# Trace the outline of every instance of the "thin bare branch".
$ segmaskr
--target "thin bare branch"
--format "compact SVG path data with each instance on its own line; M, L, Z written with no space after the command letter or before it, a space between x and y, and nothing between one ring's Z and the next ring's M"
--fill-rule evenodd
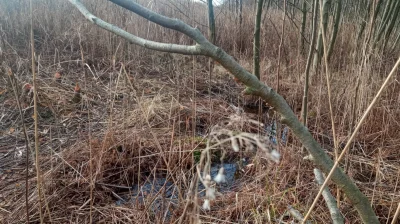
M197 45L190 46L164 43L157 42L144 39L136 36L112 24L108 23L97 17L88 11L86 7L78 0L69 0L69 2L76 6L81 13L90 21L96 25L121 37L127 40L132 44L138 45L150 49L165 52L185 54L188 55L197 55L201 54L201 48Z
M299 211L295 209L291 206L288 206L288 213L292 216L297 220L299 221L303 220L304 217L303 216ZM309 222L307 222L307 224L311 223Z
M329 210L331 215L332 220L334 224L343 224L344 222L343 216L341 214L337 206L337 203L335 199L331 193L330 192L328 188L324 188L322 194ZM325 180L325 179L322 174L318 169L314 169L314 173L315 177L316 180L319 185L322 185Z
M395 224L396 223L398 218L400 215L400 203L399 203L397 208L396 211L395 215L394 216L391 224Z
M133 1L129 0L108 0L128 10L133 12L138 15L163 27L178 31L186 35L191 38L199 44L203 44L209 42L201 33L198 29L190 26L182 21L178 19L174 19L161 15L146 8ZM69 0L72 1L78 1L76 0Z
M39 150L40 146L39 141L39 132L38 127L39 129L38 118L38 99L37 92L38 94L36 78L37 76L36 72L35 49L34 35L33 26L33 5L32 0L30 0L30 36L31 58L32 77L33 83L33 89L34 111L34 122L35 156L36 173L37 183L38 197L39 209L39 215L40 223L42 224L43 222L42 199L42 191L40 167L39 154Z

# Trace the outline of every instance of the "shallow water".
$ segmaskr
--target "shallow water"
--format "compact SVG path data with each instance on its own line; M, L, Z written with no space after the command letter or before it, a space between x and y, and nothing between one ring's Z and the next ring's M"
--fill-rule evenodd
M172 204L179 204L178 195L178 191L177 187L172 181L168 180L164 177L154 177L156 178L149 179L139 187L136 185L131 189L132 195L116 202L117 205L122 205L128 203L148 205L151 201L153 197L157 195L157 196L149 207L150 211L154 213L165 210L166 207ZM223 163L224 173L226 177L226 183L222 184L218 184L218 191L222 193L225 192L230 191L234 185L235 181L235 174L237 170L237 163ZM211 177L213 178L217 175L220 168L222 164L215 164L210 170ZM199 182L198 191L200 197L204 196L204 186ZM171 215L169 211L166 211L165 217L167 218Z
M136 185L131 189L132 195L116 202L117 205L121 205L126 203L143 204L147 206L151 201L151 206L149 206L150 211L154 212L154 214L158 211L164 211L166 207L172 204L179 204L178 189L173 182L164 177L154 177L149 179L139 187ZM226 183L217 185L218 190L220 193L231 191L236 181L235 174L237 170L237 163L224 163L222 165L224 168L224 173L226 177ZM277 144L276 137L276 121L271 124L266 126L265 131L270 140L273 144ZM217 175L220 168L221 168L221 164L215 164L211 167L210 174L213 179ZM288 127L283 127L281 138L283 144L285 144L287 139ZM204 196L204 186L199 182L198 191L200 197ZM166 210L165 217L166 218L170 217L170 212ZM184 198L186 192L182 192ZM156 195L158 196L154 199L153 199Z

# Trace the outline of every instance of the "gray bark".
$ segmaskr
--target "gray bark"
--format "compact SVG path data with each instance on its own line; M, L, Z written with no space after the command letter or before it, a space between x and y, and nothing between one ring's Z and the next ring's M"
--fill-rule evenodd
M326 203L332 218L333 224L343 224L344 222L343 216L341 214L337 206L337 203L335 199L331 193L330 192L328 188L324 188L323 192L322 194ZM325 179L322 174L318 169L314 169L314 172L315 178L318 184L321 185L324 183Z

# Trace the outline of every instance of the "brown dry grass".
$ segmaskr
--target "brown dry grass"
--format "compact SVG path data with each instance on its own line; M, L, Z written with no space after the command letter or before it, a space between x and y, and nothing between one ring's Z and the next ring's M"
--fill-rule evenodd
M192 176L195 151L205 148L202 138L210 127L227 119L234 112L229 104L242 105L246 101L240 94L243 87L233 81L223 69L215 69L215 78L209 83L205 58L157 53L134 46L90 24L66 1L53 1L37 0L35 4L35 35L39 67L41 151L40 157L45 195L52 216L46 215L46 223L89 223L90 177L94 180L93 219L97 223L153 223L174 222L183 214L185 203L168 203L166 199L163 208L157 214L148 210L154 198L165 195L147 195L145 203L116 204L118 197L131 194L127 188L145 181L152 175L162 175L177 185L180 196L185 198ZM200 212L198 217L205 222L226 223L263 223L293 220L286 214L287 206L291 205L303 213L308 209L317 191L310 163L302 160L301 147L291 135L288 144L280 147L282 162L276 166L254 156L252 163L232 189L214 201L210 212ZM29 36L28 6L25 1L11 1L1 0L0 5L0 58L2 62L0 85L1 120L0 167L0 223L25 223L24 171L25 151L20 119L10 85L5 76L5 67L11 67L21 86L30 81ZM382 223L389 222L400 199L398 192L400 168L398 148L400 144L400 108L400 94L398 81L394 80L362 129L343 166L361 189L369 198ZM358 53L354 50L355 26L345 19L339 34L331 65L332 71L333 107L338 136L342 144L346 142L352 118L352 110L356 105L356 120L368 105L394 61L393 54L373 55L367 66L360 67ZM226 9L217 9L218 45L236 57L243 66L251 70L253 12L251 7L244 7L243 27L238 27L236 15ZM150 23L105 1L88 1L89 9L109 22L114 23L139 36L158 41L185 44L193 43L188 38ZM300 114L305 57L297 54L297 29L289 23L286 31L280 90L296 113ZM333 143L324 74L313 77L310 93L310 105L309 128L317 139L331 155ZM275 87L281 12L272 10L263 18L262 47L262 80ZM204 7L198 4L175 3L186 15L179 13L171 2L158 1L148 6L163 14L181 19L205 32L207 22ZM34 170L30 170L30 212L32 222L38 222L38 209ZM312 220L317 223L331 222L325 205L322 200L312 214ZM360 223L352 206L342 197L341 210L348 223ZM81 104L73 106L69 103L76 83L80 84L84 96ZM25 121L28 126L28 136L33 139L31 109L28 105L25 109ZM81 66L80 43L89 67L85 72ZM52 79L56 72L62 73L62 82L58 83ZM358 98L354 101L357 77L360 81ZM23 157L13 156L18 149L23 151ZM168 221L164 215L167 210L172 214ZM271 122L271 118L262 117L262 122ZM232 153L228 158L235 160L238 156ZM94 167L91 173L89 168L91 162ZM257 120L257 115L247 114ZM194 210L189 202L190 212Z

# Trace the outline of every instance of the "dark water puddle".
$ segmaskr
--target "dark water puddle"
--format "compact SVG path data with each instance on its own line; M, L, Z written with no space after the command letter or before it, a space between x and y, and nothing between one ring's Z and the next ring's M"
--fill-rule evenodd
M133 186L131 190L131 195L125 197L124 200L118 200L115 204L120 205L130 203L144 205L155 215L161 211L165 211L164 218L168 219L171 215L167 208L172 205L176 205L179 203L178 188L172 181L164 177L154 177L149 179L139 187L138 185ZM224 169L224 174L226 177L226 183L217 185L218 192L222 193L231 191L235 185L236 180L235 175L238 167L237 163L226 163L222 164L213 164L210 170L210 173L213 180L217 174L222 165ZM266 125L265 130L264 130L270 141L275 145L277 144L277 123L272 121L272 124ZM288 128L283 126L281 134L281 140L284 145L287 142ZM205 196L204 187L200 182L198 188L198 193L200 197ZM183 198L186 198L185 192L181 192Z
M164 211L163 207L164 208L170 204L179 204L178 187L171 181L164 177L155 177L148 180L139 187L136 185L131 189L132 195L116 202L117 205L122 205L128 203L139 204L148 206L151 212ZM218 191L222 193L230 191L233 187L236 181L235 174L237 170L237 163L224 163L223 165L217 164L211 167L210 172L212 179L218 174L219 169L223 166L226 179L226 183L217 185ZM204 196L204 186L199 182L198 189L198 193L200 197ZM169 217L169 211L166 217ZM149 202L151 205L149 206Z

